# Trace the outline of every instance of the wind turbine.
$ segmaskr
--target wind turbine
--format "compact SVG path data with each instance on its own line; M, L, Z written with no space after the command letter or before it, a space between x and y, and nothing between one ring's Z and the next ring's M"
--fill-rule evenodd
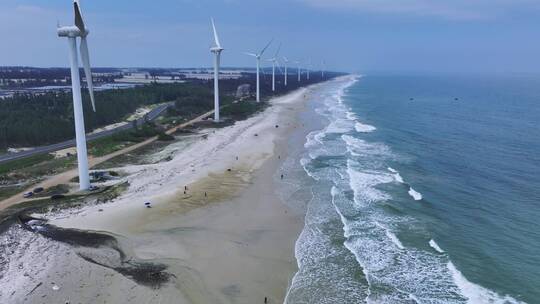
M249 56L255 57L256 59L257 66L256 67L256 101L260 103L260 61L261 57L273 41L273 38L260 52L256 54L254 53L247 53L249 52L243 53Z
M288 65L289 59L288 61L287 57L283 57L284 63L284 69L285 73L284 74L284 85L287 86L288 84Z
M311 60L310 58L307 62L306 67L307 76L307 80L311 79L310 78L310 72L311 64Z
M301 82L301 68L300 66L301 62L299 61L295 61L296 65L297 63L298 78L298 82Z
M276 65L278 64L278 60L277 58L281 48L281 44L280 44L273 58L267 60L271 62L272 62L272 91L275 92L275 73Z
M57 31L59 37L67 37L69 43L71 75L74 115L78 164L80 190L86 190L90 189L90 182L88 168L87 148L81 92L81 88L79 70L79 62L77 52L77 37L81 37L80 52L92 105L93 110L95 111L95 102L93 90L93 84L90 63L87 39L89 32L84 23L80 8L79 0L74 0L75 26L58 27Z
M214 46L209 49L215 55L214 68L214 102L215 106L214 119L215 123L220 121L220 109L219 86L219 80L220 60L221 52L224 50L221 45L219 39L215 25L213 17L211 20L212 24L215 42Z
M323 59L321 62L321 76L323 80L325 77L325 62Z

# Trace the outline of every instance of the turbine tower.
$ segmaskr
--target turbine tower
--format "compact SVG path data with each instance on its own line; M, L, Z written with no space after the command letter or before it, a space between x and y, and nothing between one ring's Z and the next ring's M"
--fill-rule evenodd
M280 51L281 47L281 44L280 44L273 58L267 60L271 62L272 62L272 91L275 92L275 83L276 85L275 78L275 70L278 63L278 55Z
M273 38L260 52L256 54L254 53L249 53L247 52L243 54L257 58L256 59L256 101L260 103L260 61L261 57L273 41Z
M283 57L284 63L284 85L287 86L288 84L288 64L289 60L285 57Z
M306 65L307 79L308 81L310 78L310 73L311 63L311 59L309 59Z
M77 51L77 37L81 38L80 48L80 52L92 105L93 110L95 111L95 103L92 78L87 40L89 32L84 23L80 8L79 0L74 0L75 26L58 27L57 31L59 37L64 37L68 38L70 54L71 77L76 139L79 177L80 190L86 190L90 189L86 140L83 109L82 103L81 88L79 70L79 63Z
M301 82L301 65L300 67L301 62L299 61L295 61L296 65L297 63L298 78L298 82Z
M215 45L209 49L215 55L214 68L214 104L215 108L214 113L214 121L219 123L220 119L220 109L219 82L220 60L221 52L224 50L221 45L219 39L215 25L214 19L212 17L211 21L213 29Z
M323 59L321 62L321 76L323 80L325 77L325 62Z

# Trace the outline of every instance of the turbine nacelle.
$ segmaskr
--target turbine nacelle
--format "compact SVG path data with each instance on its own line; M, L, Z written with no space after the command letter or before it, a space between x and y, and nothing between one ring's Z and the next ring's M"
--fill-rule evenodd
M84 32L79 28L76 26L63 26L57 28L57 32L59 37L66 37L70 38L85 37L90 33L88 29L84 28Z
M220 53L226 49L219 47L211 47L210 50L213 53Z

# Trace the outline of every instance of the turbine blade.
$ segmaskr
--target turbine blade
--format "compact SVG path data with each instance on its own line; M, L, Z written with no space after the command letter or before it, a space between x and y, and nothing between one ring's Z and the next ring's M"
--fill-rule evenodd
M278 56L282 46L282 43L280 43L278 48L275 54L275 58L278 58Z
M253 53L245 52L243 54L254 57L257 57L257 55Z
M263 49L260 53L259 56L262 56L268 47L270 46L274 39L271 39L270 41Z
M221 48L221 46L218 35L215 24L213 17L211 20L213 29L214 37L216 46L220 48Z
M85 31L85 26L84 22L80 8L79 0L74 0L74 4L75 20L75 24L79 29L80 31L84 33Z
M93 110L96 111L93 85L92 74L90 64L90 62L88 46L86 37L82 37L81 40L80 49L81 57L83 65L87 83L88 88Z
M280 72L281 73L283 74L284 73L279 63L279 61L276 61L276 65Z

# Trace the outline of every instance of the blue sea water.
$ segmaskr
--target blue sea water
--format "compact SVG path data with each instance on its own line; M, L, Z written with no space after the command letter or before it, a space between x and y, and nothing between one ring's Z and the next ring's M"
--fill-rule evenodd
M303 118L313 129L296 161L302 166L304 178L296 178L297 188L310 193L304 230L297 243L296 252L299 268L288 292L286 303L540 303L540 125L540 77L510 76L368 76L343 78L318 86L311 104L313 113Z

